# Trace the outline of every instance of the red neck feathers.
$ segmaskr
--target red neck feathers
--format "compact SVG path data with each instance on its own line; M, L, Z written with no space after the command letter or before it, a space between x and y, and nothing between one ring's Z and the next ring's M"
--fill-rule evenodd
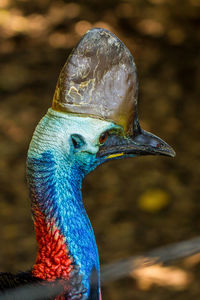
M65 239L56 225L54 220L50 220L46 221L44 216L37 207L34 213L35 217L35 222L34 222L36 234L36 238L39 246L36 261L32 271L33 276L40 278L44 280L52 281L59 278L69 279L69 275L73 267L72 264L72 260L70 257L67 247Z

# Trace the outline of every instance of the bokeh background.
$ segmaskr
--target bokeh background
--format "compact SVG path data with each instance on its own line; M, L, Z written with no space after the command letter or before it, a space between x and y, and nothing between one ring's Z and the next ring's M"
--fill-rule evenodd
M200 105L198 97L200 85L198 81L200 69L199 42L200 33L199 26L200 0L134 0L120 1L109 0L59 1L39 0L30 1L24 0L0 0L0 7L0 196L0 271L13 271L29 269L35 260L36 246L34 232L29 210L30 206L26 184L25 171L26 152L35 126L50 106L59 72L72 48L86 31L93 27L104 27L115 33L127 46L134 56L138 69L140 83L139 102L139 116L143 127L166 140L176 151L177 155L175 159L160 157L146 157L110 162L101 167L88 176L84 183L83 191L85 204L96 234L102 264L142 253L157 247L184 240L199 235L200 227ZM111 300L130 299L196 299L200 299L200 256L196 255L178 262L171 269L159 268L153 270L153 279L144 272L134 273L103 288L103 298Z

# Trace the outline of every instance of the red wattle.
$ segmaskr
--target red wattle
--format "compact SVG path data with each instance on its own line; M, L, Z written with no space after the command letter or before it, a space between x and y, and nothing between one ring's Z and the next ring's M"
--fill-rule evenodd
M40 278L44 280L52 281L59 278L69 279L69 275L73 267L72 264L72 260L69 254L64 236L61 233L59 228L55 225L55 221L53 220L46 221L44 216L38 208L35 212L35 216L36 216L34 224L35 225L36 237L39 247L35 265L33 267L32 274L36 277Z

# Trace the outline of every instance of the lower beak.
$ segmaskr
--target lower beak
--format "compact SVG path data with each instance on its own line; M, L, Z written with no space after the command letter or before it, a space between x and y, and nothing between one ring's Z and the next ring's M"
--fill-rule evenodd
M164 141L158 137L144 130L140 129L136 134L131 137L122 136L114 135L109 136L104 145L100 146L97 156L105 159L109 159L116 158L122 156L128 157L138 155L161 155L173 157L175 156L175 152L171 146L170 146Z

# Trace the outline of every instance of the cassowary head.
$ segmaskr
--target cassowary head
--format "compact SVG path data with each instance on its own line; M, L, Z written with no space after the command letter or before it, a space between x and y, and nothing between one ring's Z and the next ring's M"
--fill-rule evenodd
M159 138L152 134L142 130L139 124L137 110L137 96L138 84L136 68L132 55L123 43L112 33L104 29L95 28L86 33L72 52L62 70L59 77L53 100L52 108L48 112L39 125L39 134L38 135L43 142L41 146L41 152L48 151L48 147L51 142L51 150L55 149L55 153L59 148L58 163L63 163L65 159L70 158L70 167L78 169L83 176L103 162L113 159L143 155L162 155L173 156L176 154L169 145ZM39 152L40 145L37 145L37 151ZM63 162L61 158L63 153Z
M108 160L113 159L139 155L162 155L173 156L176 154L169 145L156 136L141 129L139 124L137 110L137 96L138 84L136 68L132 55L123 43L112 33L104 29L95 28L86 33L71 54L68 59L62 70L59 78L54 96L52 108L55 116L57 110L58 116L63 116L66 122L68 137L64 137L63 143L68 142L68 152L79 167L87 173L97 165Z

